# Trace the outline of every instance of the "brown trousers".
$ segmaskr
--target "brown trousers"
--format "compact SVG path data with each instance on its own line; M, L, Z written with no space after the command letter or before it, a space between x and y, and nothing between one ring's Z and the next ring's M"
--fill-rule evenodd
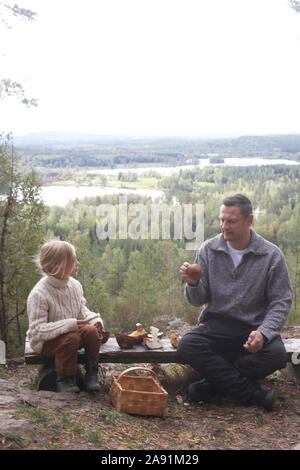
M54 357L56 371L57 371L65 375L75 375L77 370L77 355L78 349L84 348L87 355L96 355L99 351L101 343L101 336L97 328L92 325L81 325L77 331L67 333L51 340L46 341L43 346L42 355L49 357Z

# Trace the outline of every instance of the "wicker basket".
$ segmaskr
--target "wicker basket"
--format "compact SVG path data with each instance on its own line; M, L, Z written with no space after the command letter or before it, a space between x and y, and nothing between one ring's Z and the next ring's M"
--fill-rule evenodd
M130 414L164 416L166 413L166 409L168 394L165 389L161 386L158 376L150 369L142 367L133 367L126 370L117 376L115 375L112 376L112 383L109 394L113 404L118 411L124 412ZM135 370L144 370L152 374L152 376L128 376L127 373Z

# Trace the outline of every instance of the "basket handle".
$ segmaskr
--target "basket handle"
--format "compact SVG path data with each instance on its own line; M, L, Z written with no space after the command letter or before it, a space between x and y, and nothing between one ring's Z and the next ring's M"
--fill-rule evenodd
M133 367L129 368L124 371L118 376L116 381L119 382L120 378L129 372L136 370L145 370L151 373L157 380L160 385L160 381L158 376L155 372L148 368L142 367Z

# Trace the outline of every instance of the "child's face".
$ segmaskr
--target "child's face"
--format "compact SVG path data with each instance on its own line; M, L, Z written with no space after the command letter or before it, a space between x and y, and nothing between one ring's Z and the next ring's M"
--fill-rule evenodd
M73 277L77 275L80 262L77 260L76 253L74 256L74 262L73 266L69 272L68 273L64 273L64 269L63 266L57 266L57 273L55 277L56 277L59 279L68 279L70 275L71 276Z
M75 254L74 266L72 271L70 275L73 277L77 275L80 262L79 264L79 261L77 259L76 255Z

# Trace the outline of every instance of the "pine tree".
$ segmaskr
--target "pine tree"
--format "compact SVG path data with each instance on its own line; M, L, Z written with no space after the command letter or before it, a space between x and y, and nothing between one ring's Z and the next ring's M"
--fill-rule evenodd
M37 272L34 268L33 259L43 239L43 221L45 214L45 207L40 198L40 185L37 175L33 172L22 174L17 168L18 163L13 151L9 151L10 141L1 142L0 149L0 317L1 339L6 343L8 352L13 346L10 340L17 335L20 341L22 337L22 324L21 318L25 311L27 295L38 278Z
M104 322L105 326L109 321L111 314L111 303L109 298L109 294L106 291L104 282L101 279L94 277L89 283L84 286L84 295L87 301L87 307L92 311L100 314Z
M159 300L160 284L160 276L161 264L155 244L150 240L142 245L142 250L132 252L129 259L129 265L125 276L124 285L120 297L115 307L115 311L119 316L119 320L124 326L133 327L138 322L142 323L149 326L153 317L162 314L161 304Z
M126 271L125 258L123 253L120 248L116 248L112 250L112 262L108 267L107 282L107 286L109 293L113 296L117 296L119 295L124 283L125 271Z

